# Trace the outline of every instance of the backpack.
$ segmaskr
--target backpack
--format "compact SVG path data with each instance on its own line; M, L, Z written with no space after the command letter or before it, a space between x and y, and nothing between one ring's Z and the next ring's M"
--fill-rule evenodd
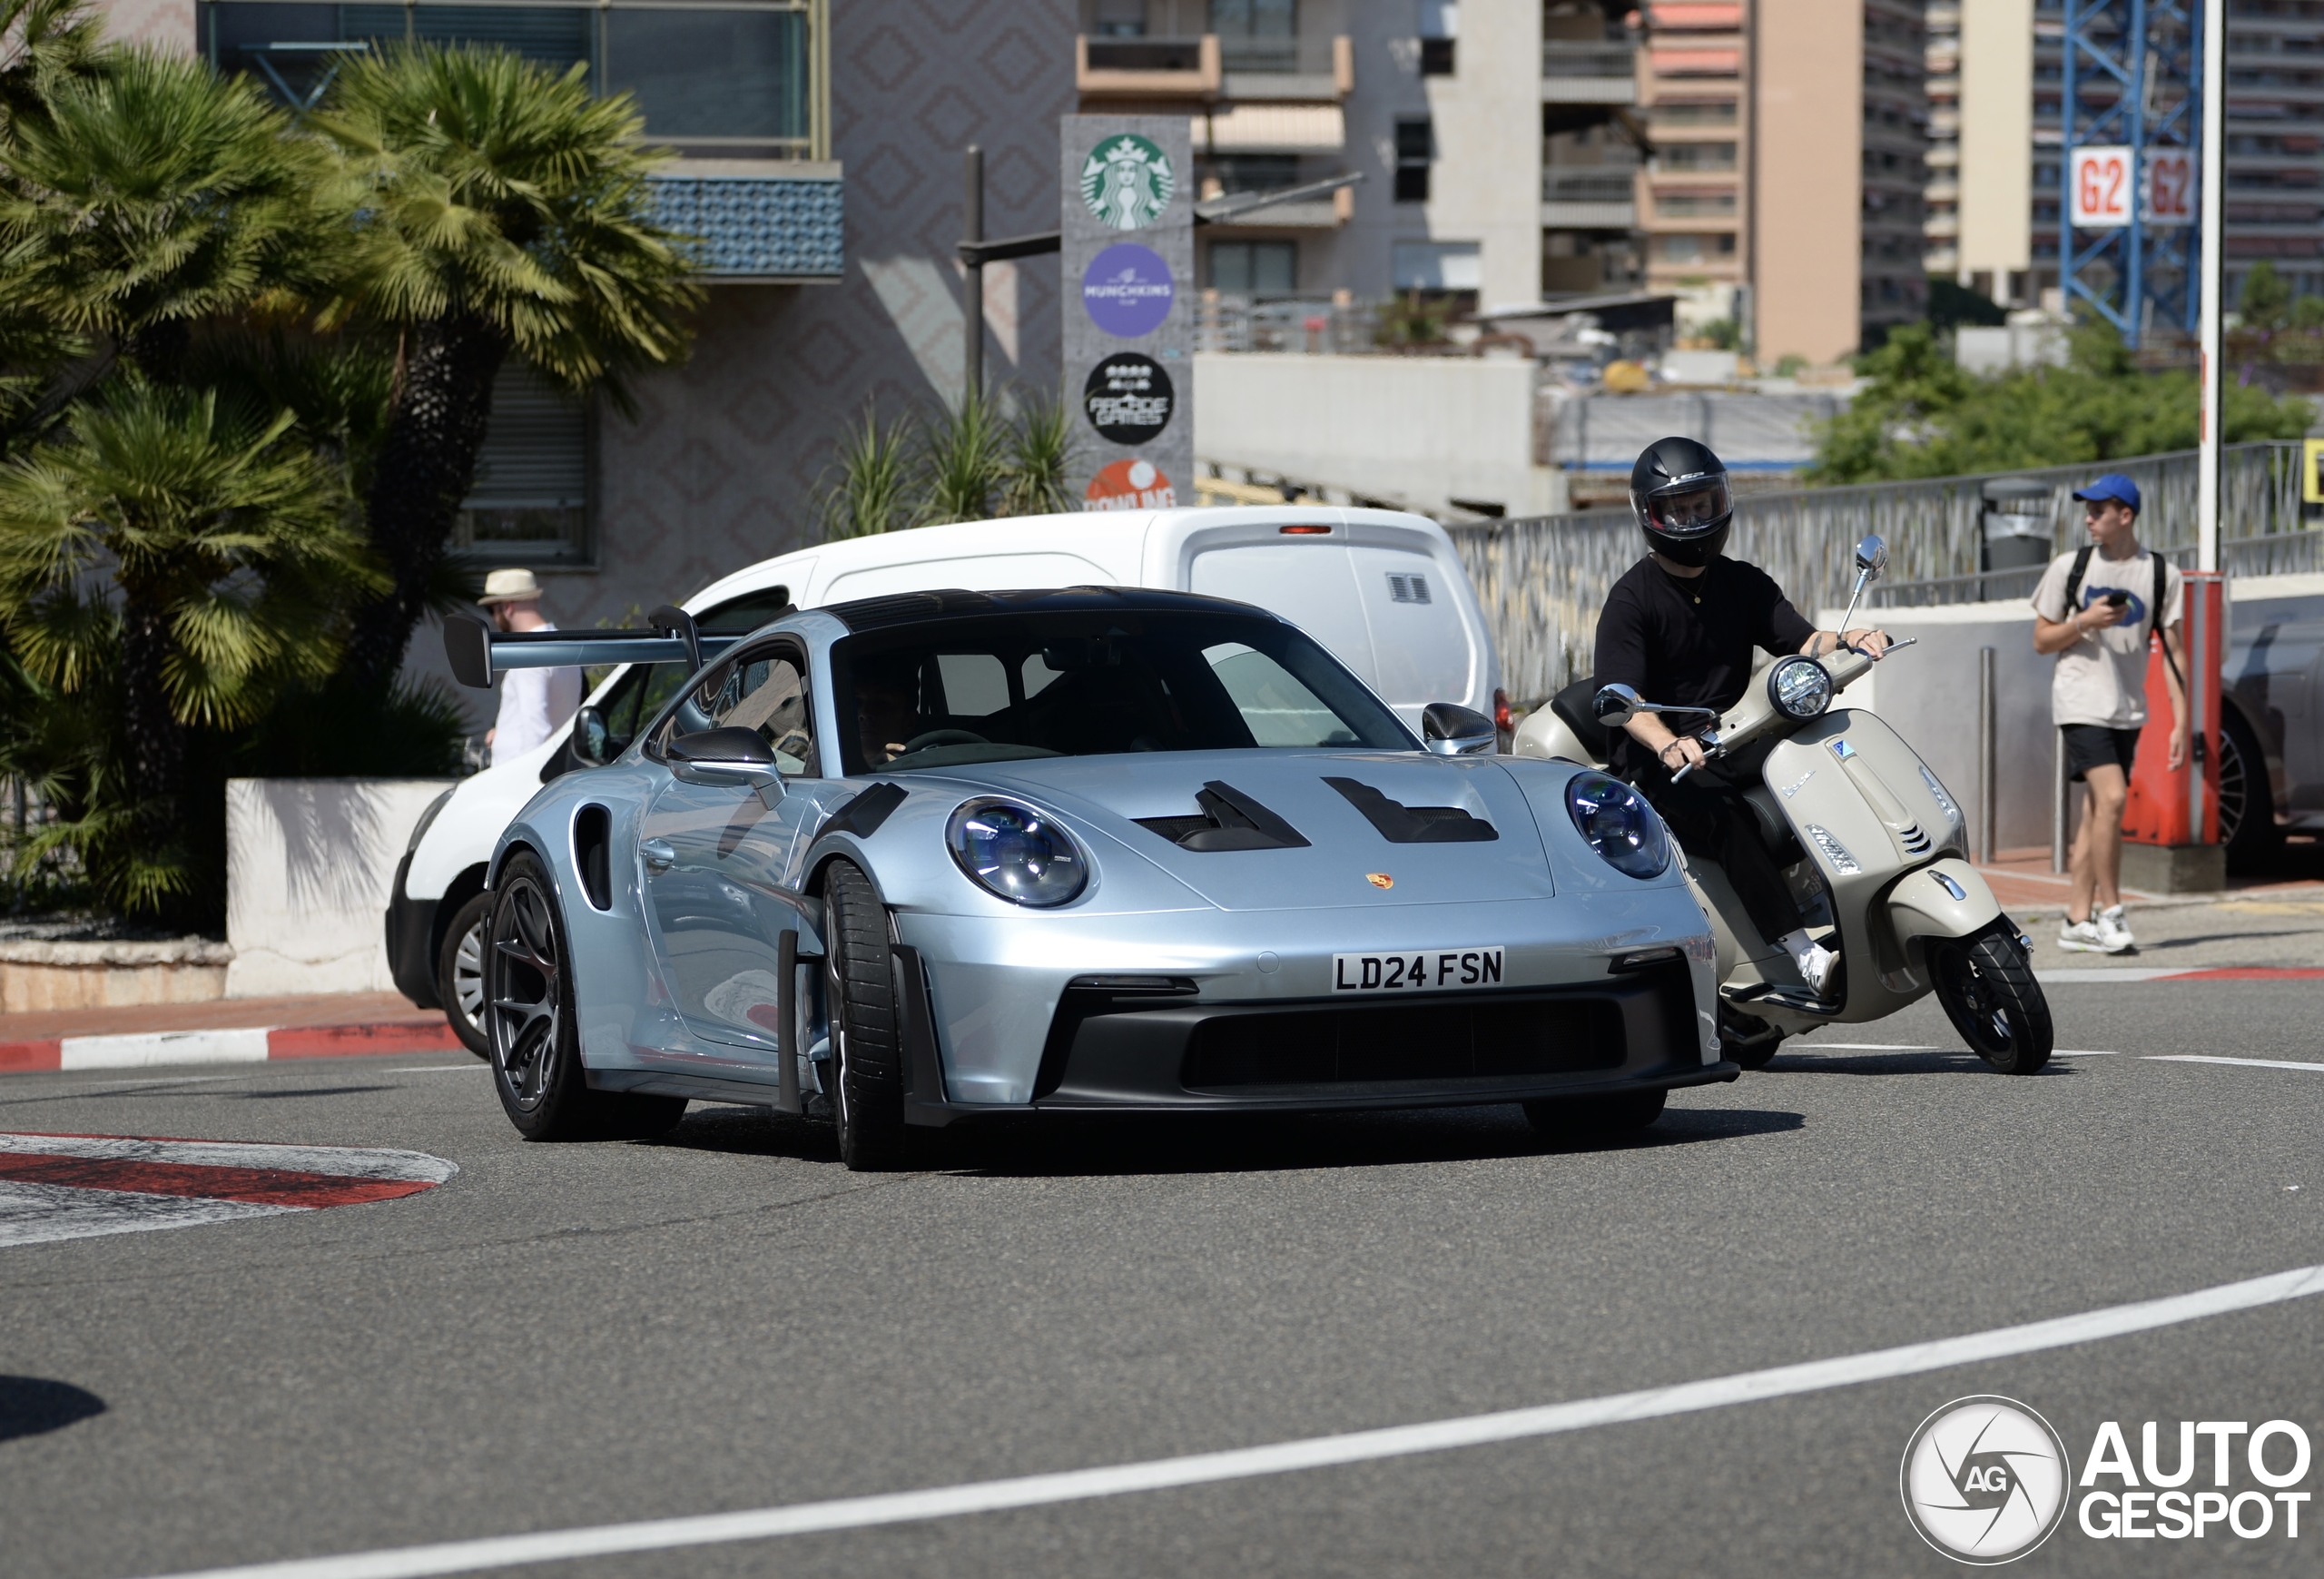
M2153 590L2148 605L2152 623L2151 637L2160 635L2162 612L2167 592L2167 565L2160 550L2151 550L2153 566ZM2070 617L2075 608L2075 600L2094 549L2094 545L2086 543L2077 549L2065 587L2064 602ZM2171 676L2184 692L2187 686L2166 641L2162 649Z

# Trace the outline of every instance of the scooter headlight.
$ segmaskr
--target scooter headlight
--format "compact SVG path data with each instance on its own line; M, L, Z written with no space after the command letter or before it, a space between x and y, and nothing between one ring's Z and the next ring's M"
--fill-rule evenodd
M1768 684L1769 698L1780 713L1796 721L1807 721L1819 716L1829 708L1835 690L1830 675L1817 659L1797 655L1777 663L1770 670Z
M1659 875L1668 866L1669 842L1664 824L1640 795L1629 785L1602 774L1583 773L1570 781L1566 795L1569 811L1581 835L1608 864L1628 875L1644 880Z
M981 798L966 802L952 814L948 825L948 844L957 864L972 882L995 896L1023 906L1051 907L1068 903L1082 892L1087 881L1087 864L1070 836L1044 814L1019 804L998 798Z

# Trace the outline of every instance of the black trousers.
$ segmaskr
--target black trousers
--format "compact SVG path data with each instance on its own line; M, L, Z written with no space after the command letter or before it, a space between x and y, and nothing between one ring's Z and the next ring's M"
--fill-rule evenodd
M1803 924L1798 906L1759 833L1757 819L1734 785L1709 779L1700 770L1675 785L1659 774L1647 778L1637 786L1665 820L1687 854L1719 864L1752 923L1772 943Z

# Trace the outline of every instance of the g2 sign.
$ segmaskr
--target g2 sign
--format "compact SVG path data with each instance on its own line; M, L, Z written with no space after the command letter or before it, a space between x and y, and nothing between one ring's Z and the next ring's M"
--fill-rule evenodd
M2073 149L2070 169L2070 222L2076 229L2122 228L2131 224L2135 191L2132 152L2128 146L2081 146Z
M2146 158L2142 215L2143 223L2159 226L2189 226L2194 222L2195 167L2192 153L2185 150L2154 150Z

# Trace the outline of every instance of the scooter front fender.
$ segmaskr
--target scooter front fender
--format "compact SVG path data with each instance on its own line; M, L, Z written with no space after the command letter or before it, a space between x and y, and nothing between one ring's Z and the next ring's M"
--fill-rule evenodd
M1945 857L1906 873L1893 885L1886 897L1887 913L1896 942L1908 952L1915 940L1966 938L1979 933L2002 916L2001 908L1985 882L1971 864L1958 858Z

